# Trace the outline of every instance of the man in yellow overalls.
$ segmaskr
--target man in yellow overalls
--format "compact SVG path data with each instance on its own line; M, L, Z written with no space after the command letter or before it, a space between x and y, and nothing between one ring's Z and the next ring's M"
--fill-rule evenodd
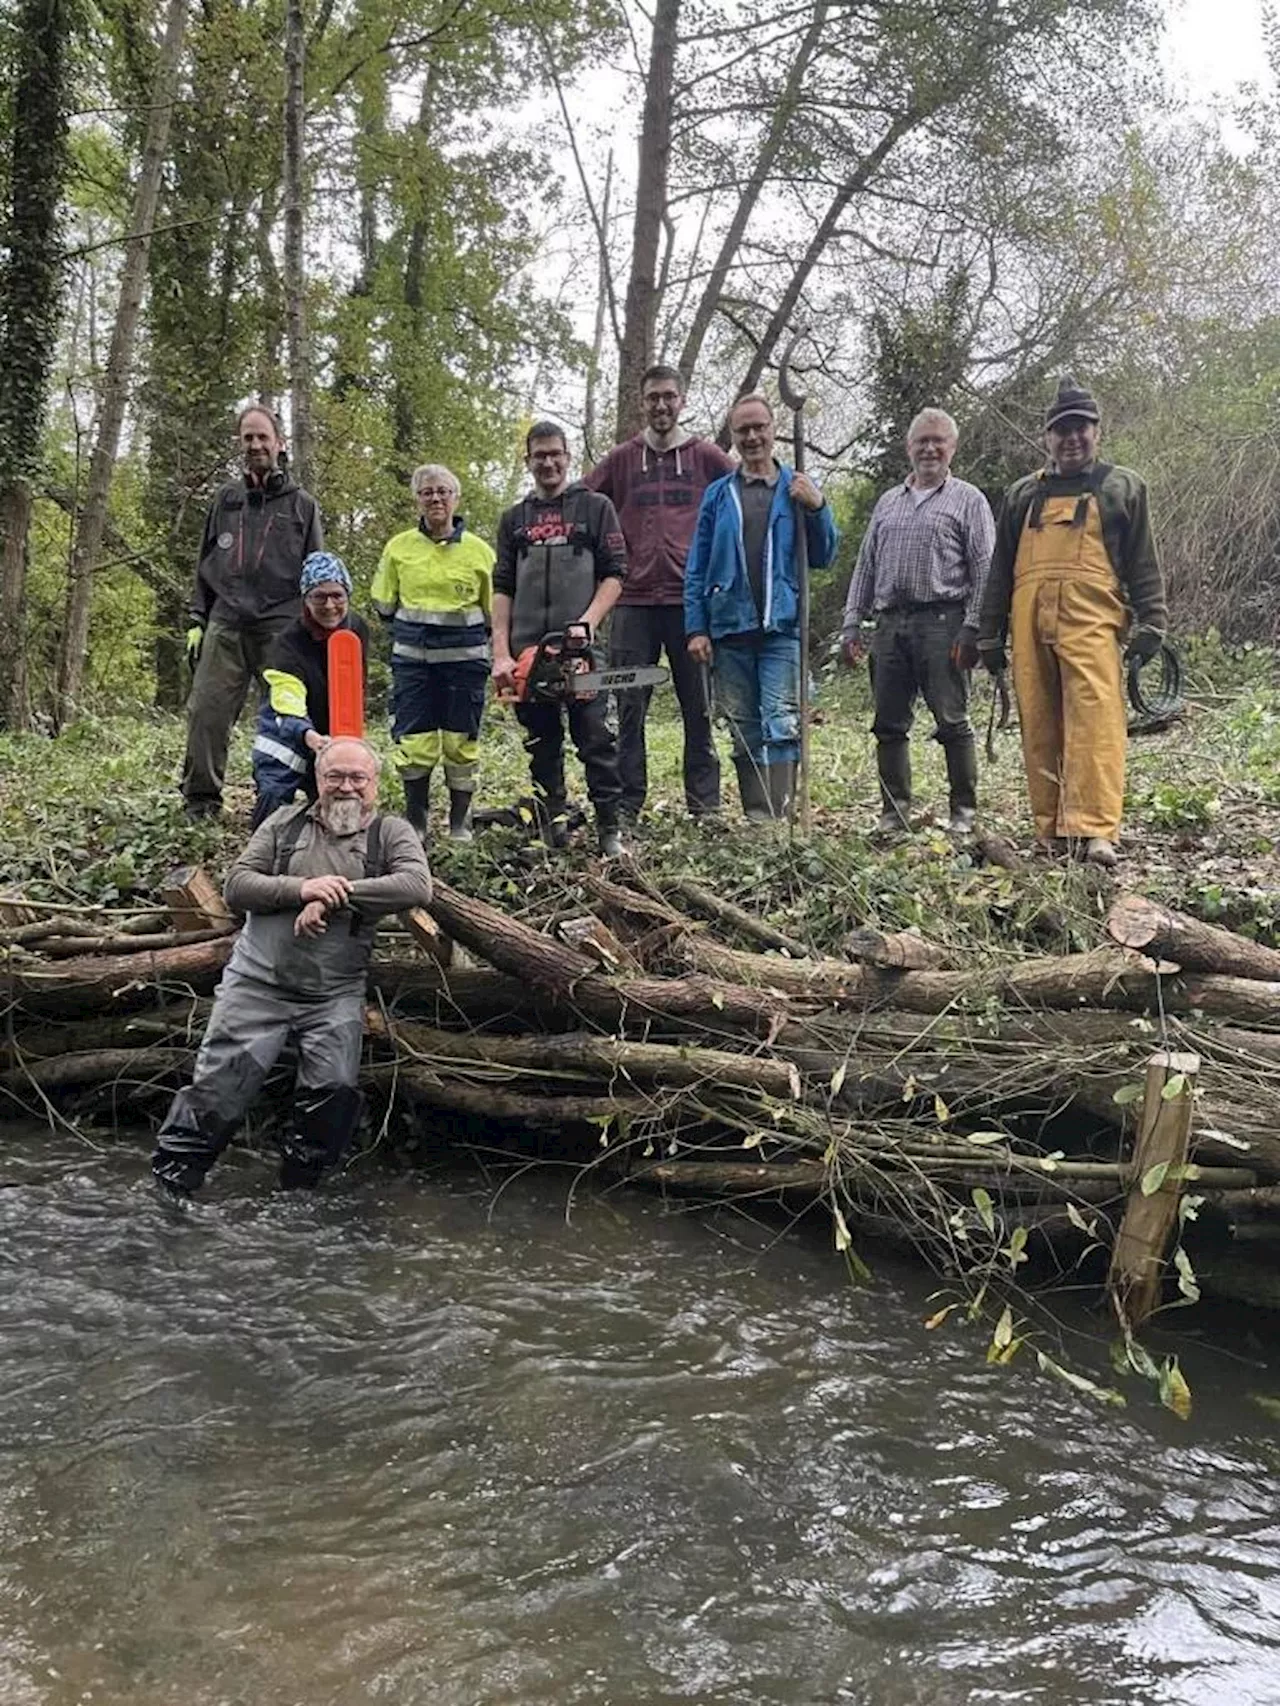
M1146 487L1136 472L1097 461L1101 417L1094 397L1067 377L1045 416L1049 466L1014 483L1004 497L980 620L979 649L984 666L994 675L1006 668L1006 639L1012 629L1012 667L1030 800L1038 838L1051 851L1077 850L1092 863L1114 866L1123 804L1127 732L1121 656L1147 659L1159 650L1167 624L1163 580L1150 528Z

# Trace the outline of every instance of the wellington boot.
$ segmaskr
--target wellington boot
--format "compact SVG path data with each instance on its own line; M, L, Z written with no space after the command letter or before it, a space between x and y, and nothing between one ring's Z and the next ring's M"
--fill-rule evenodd
M538 799L535 803L536 819L539 837L545 847L554 850L562 849L568 844L569 836L568 811L567 802L563 799Z
M348 1147L358 1128L364 1105L363 1094L353 1086L337 1085L298 1090L295 1098L291 1128L283 1143L280 1184L284 1189L314 1188L325 1168L335 1165Z
M472 792L450 788L449 793L449 820L448 835L450 840L456 842L469 842L473 840L473 833L471 825L471 813L473 798Z
M767 768L758 765L750 757L741 757L734 760L740 796L745 816L750 823L766 823L772 820L773 815L766 778L768 773Z
M610 825L601 822L598 826L598 847L600 855L605 858L620 858L624 855L625 847L621 830L616 824Z
M912 800L912 774L909 745L906 740L878 740L876 749L877 769L880 787L882 811L880 823L881 830L886 833L907 829Z
M954 834L966 834L972 831L976 816L978 770L976 745L972 737L945 743L944 753L949 785L950 831Z
M1084 848L1083 856L1086 862L1105 868L1114 867L1118 862L1118 853L1112 842L1102 837L1091 837Z
M770 807L773 817L779 821L789 818L796 787L798 764L797 760L783 760L767 766L765 772Z
M891 799L886 801L877 822L877 833L884 835L904 834L910 831L910 801L896 801Z
M424 841L427 836L430 772L424 774L404 777L405 815L408 822Z

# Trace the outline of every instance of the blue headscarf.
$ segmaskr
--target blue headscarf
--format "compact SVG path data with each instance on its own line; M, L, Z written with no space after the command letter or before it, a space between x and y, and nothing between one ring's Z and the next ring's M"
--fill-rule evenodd
M352 589L352 579L342 559L335 554L324 551L311 552L305 559L300 577L300 592L304 596L317 585L328 583L339 583L350 596Z

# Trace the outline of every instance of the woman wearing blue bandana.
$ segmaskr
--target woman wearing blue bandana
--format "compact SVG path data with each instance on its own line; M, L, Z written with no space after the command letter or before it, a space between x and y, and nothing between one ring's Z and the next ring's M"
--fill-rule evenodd
M315 758L329 739L328 640L332 633L343 628L357 633L367 667L368 626L349 608L352 580L341 558L323 550L306 556L301 575L302 615L277 638L263 667L267 690L260 706L252 759L257 798L250 826L255 829L273 812L293 802L300 787L310 799L316 799Z

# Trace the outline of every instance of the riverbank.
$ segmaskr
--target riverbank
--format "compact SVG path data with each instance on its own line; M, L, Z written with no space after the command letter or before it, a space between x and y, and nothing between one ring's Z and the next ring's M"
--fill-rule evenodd
M589 840L553 856L515 827L490 827L470 847L433 846L441 890L436 922L491 970L435 969L400 955L374 977L393 1022L374 1038L370 1083L399 1114L383 1129L432 1142L543 1132L529 1152L573 1153L600 1177L640 1176L667 1189L824 1204L854 1271L863 1233L892 1231L922 1244L950 1277L952 1303L992 1320L991 1352L1001 1361L1037 1340L1016 1306L1028 1276L1092 1284L1132 1189L1124 1116L1154 1045L1204 1052L1208 1062L1197 1124L1210 1133L1209 1173L1185 1175L1227 1245L1247 1219L1255 1269L1272 1228L1249 1190L1273 1180L1269 1108L1280 1092L1266 1031L1280 1020L1252 995L1246 1071L1239 1036L1204 1018L1240 992L1174 983L1151 964L1089 959L1117 889L1149 893L1264 942L1276 938L1277 705L1267 660L1201 648L1190 658L1194 700L1181 726L1133 744L1131 831L1114 877L1077 865L991 861L991 840L954 844L923 811L911 833L887 843L864 833L876 810L863 681L840 678L815 732L815 833L749 832L731 810L718 825L691 825L677 806L677 729L660 716L653 727L654 808L638 834L635 862L606 878L589 854ZM0 825L5 884L47 904L133 909L150 900L174 860L202 860L216 875L243 839L244 785L221 823L188 825L165 786L181 745L173 723L81 725L60 742L11 741ZM51 1095L75 1117L115 1117L123 1100L155 1099L189 1063L191 1035L227 947L221 942L105 969L96 994L79 973L77 1010L110 1017L49 1037L48 1019L66 1019L68 977L11 961L10 994L45 1023L42 1038L18 1037L5 1086L19 1107ZM1006 736L984 778L985 827L1027 844L1016 740ZM1239 1251L1217 1249L1203 1226L1183 1226L1182 1298L1190 1300L1203 1281L1240 1296ZM511 721L498 714L487 745L488 801L512 801L524 788L522 753ZM864 962L867 937L903 938L927 941L939 970L894 972ZM591 912L617 933L593 962L554 933ZM920 800L942 802L939 756L920 743ZM191 1012L166 1005L125 1021L159 986L191 992Z

